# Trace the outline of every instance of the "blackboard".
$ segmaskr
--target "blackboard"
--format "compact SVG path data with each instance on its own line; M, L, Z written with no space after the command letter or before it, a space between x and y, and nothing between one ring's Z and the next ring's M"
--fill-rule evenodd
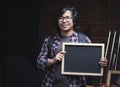
M82 75L97 76L102 76L103 74L103 69L98 62L101 60L99 59L104 57L104 44L102 43L63 43L63 51L66 51L65 55L62 61L61 74L68 75Z

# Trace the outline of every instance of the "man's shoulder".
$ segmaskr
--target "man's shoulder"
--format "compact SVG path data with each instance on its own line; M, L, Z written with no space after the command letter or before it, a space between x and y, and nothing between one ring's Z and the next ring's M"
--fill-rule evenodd
M84 36L88 36L87 35L81 32L78 32L78 35Z
M85 34L80 32L78 32L78 41L81 42L91 42L90 38Z
M50 39L54 39L58 37L58 33L56 34L52 34L47 38Z
M49 45L53 44L54 40L58 37L58 34L51 34L48 38L47 36L48 42L48 44L51 44Z

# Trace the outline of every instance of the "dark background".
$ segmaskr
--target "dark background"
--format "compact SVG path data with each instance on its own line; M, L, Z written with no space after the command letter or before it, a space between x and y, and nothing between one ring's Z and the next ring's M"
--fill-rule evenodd
M41 8L42 3L38 0L7 0L2 3L2 18L1 16L2 22L2 45L2 55L0 63L0 87L40 87L41 80L40 73L41 71L37 69L36 64L36 59L39 53L38 48L40 51L41 41L41 34L37 31L41 30L40 27L40 21L41 13L40 15Z
M42 43L44 38L46 37L50 34L55 32L55 28L54 17L56 10L60 7L64 5L68 5L73 6L78 10L79 16L79 20L80 30L77 30L86 34L91 38L92 42L103 43L107 44L107 40L108 32L112 30L112 37L115 30L117 31L117 37L115 43L114 53L116 53L117 49L118 37L118 32L120 35L120 1L118 0L59 0L43 0L45 1L39 0L8 0L1 2L1 3L1 26L2 24L1 33L1 47L0 70L0 87L40 87L41 81L42 80L41 71L36 66L36 59L39 53L40 49ZM117 69L119 69L120 71L120 63L118 60L118 65ZM109 59L110 51L111 47L109 47L108 56ZM112 42L112 38L109 45L111 46ZM120 61L120 56L119 59Z

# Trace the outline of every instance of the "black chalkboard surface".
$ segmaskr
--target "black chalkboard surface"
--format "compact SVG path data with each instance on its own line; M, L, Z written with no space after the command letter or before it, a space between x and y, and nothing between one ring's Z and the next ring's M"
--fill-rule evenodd
M97 76L102 76L103 74L103 68L101 68L98 62L99 62L101 57L102 59L104 55L104 44L102 43L63 43L63 51L66 51L65 55L62 61L62 63L61 74L70 75L82 75Z

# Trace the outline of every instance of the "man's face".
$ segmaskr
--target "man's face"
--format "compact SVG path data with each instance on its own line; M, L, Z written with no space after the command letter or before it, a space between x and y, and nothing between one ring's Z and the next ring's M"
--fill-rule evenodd
M58 25L60 29L60 31L67 32L65 31L73 30L73 28L74 22L73 24L73 19L71 11L67 10L69 11L67 11L62 15L63 16L59 18L58 21Z

